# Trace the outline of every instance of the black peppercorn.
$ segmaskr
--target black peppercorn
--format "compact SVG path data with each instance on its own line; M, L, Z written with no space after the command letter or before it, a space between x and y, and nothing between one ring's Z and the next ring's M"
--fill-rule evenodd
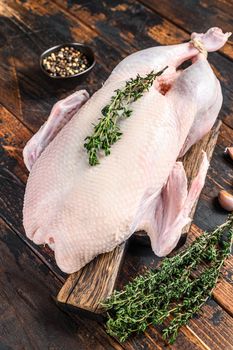
M47 71L49 75L53 76L57 76L64 77L72 76L81 72L88 68L89 64L86 56L82 52L78 50L73 47L66 47L68 46L62 48L57 51L52 52L51 54L44 58L42 64L43 64L43 68Z

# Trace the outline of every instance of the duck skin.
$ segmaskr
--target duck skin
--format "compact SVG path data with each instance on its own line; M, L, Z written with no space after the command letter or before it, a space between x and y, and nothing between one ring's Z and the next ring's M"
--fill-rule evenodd
M99 254L109 251L128 238L137 230L145 230L149 235L154 253L159 256L165 256L176 246L183 228L190 220L189 216L191 208L203 187L208 166L208 161L205 154L197 176L187 192L187 179L182 163L176 160L210 130L216 119L222 104L221 87L207 60L207 53L221 49L231 33L224 34L219 28L211 28L204 34L193 33L189 42L178 45L153 47L132 54L119 63L101 89L90 97L84 89L55 104L47 121L28 143L23 151L25 163L30 171L26 189L23 212L23 222L27 236L36 244L49 244L54 251L57 264L63 272L71 273L77 271ZM144 95L132 104L132 117L120 121L120 127L123 135L111 148L111 155L100 157L100 165L89 166L87 153L84 147L85 138L93 133L93 123L97 124L104 106L108 104L116 89L121 89L129 79L134 78L139 74L144 77L153 70L157 72L169 66ZM179 66L187 60L191 60L191 65L183 70L179 70Z

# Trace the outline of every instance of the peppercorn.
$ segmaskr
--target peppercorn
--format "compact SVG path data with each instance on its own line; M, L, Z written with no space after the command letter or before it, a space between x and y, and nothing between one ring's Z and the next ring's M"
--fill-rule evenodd
M71 76L75 75L87 69L89 65L87 58L82 52L73 47L67 47L67 46L53 52L43 59L42 63L43 67L50 76L64 77Z

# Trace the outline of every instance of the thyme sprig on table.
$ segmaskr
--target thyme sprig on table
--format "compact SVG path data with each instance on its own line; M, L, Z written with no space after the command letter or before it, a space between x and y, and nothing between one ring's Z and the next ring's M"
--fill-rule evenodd
M144 275L138 276L121 291L115 291L111 297L104 302L104 306L108 312L108 318L106 326L108 333L123 342L133 333L143 331L150 325L162 325L166 320L166 325L163 331L163 336L169 343L173 343L177 336L180 327L188 322L200 309L203 304L211 294L219 276L220 270L230 252L233 230L233 215L231 215L225 223L217 228L212 232L205 232L199 237L184 251L170 258L165 258L162 262L159 269L154 271L149 271ZM224 236L227 231L227 237Z
M167 68L167 67L158 72L152 71L144 77L143 77L138 74L135 79L131 78L122 89L115 90L115 95L112 96L109 104L102 109L102 115L99 119L99 123L94 126L94 130L92 135L85 138L84 148L86 148L89 158L89 164L92 166L99 164L98 152L103 151L105 156L109 155L111 146L121 138L122 133L118 124L118 120L130 117L132 113L131 104L139 99L152 85L156 77L160 76Z

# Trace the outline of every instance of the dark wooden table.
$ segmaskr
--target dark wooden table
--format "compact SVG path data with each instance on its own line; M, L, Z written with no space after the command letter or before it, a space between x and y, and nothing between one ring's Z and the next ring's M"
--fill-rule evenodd
M202 314L190 321L188 327L183 327L173 347L165 346L158 328L149 328L144 335L135 336L124 344L120 344L105 333L104 324L60 311L53 300L66 277L56 266L48 249L35 246L26 239L22 225L22 209L25 184L28 175L22 160L22 150L26 142L46 119L53 104L73 91L66 88L59 88L49 83L39 70L38 61L40 53L48 47L67 41L86 42L95 49L97 64L85 83L78 85L75 89L86 88L91 93L97 90L108 76L115 65L125 56L137 50L152 46L178 43L188 40L192 31L203 31L213 26L219 26L225 31L232 31L233 2L220 0L186 1L173 0L159 1L146 0L140 1L127 0L122 2L117 0L89 1L1 0L0 5L0 116L1 156L0 183L1 212L0 239L0 349L80 349L165 349L192 350L196 349L227 350L233 349L233 288L232 284L233 268L233 260L229 259L223 270L222 277L212 297L202 309ZM224 147L232 145L233 137L233 60L232 38L219 53L209 54L209 59L222 84L224 100L220 116L223 122L208 174L205 187L202 193L195 216L190 235L197 235L203 230L212 228L226 219L226 213L220 209L214 199L221 188L232 190L233 163L223 156ZM149 265L154 266L156 262L150 249L130 244L118 286L121 286Z

